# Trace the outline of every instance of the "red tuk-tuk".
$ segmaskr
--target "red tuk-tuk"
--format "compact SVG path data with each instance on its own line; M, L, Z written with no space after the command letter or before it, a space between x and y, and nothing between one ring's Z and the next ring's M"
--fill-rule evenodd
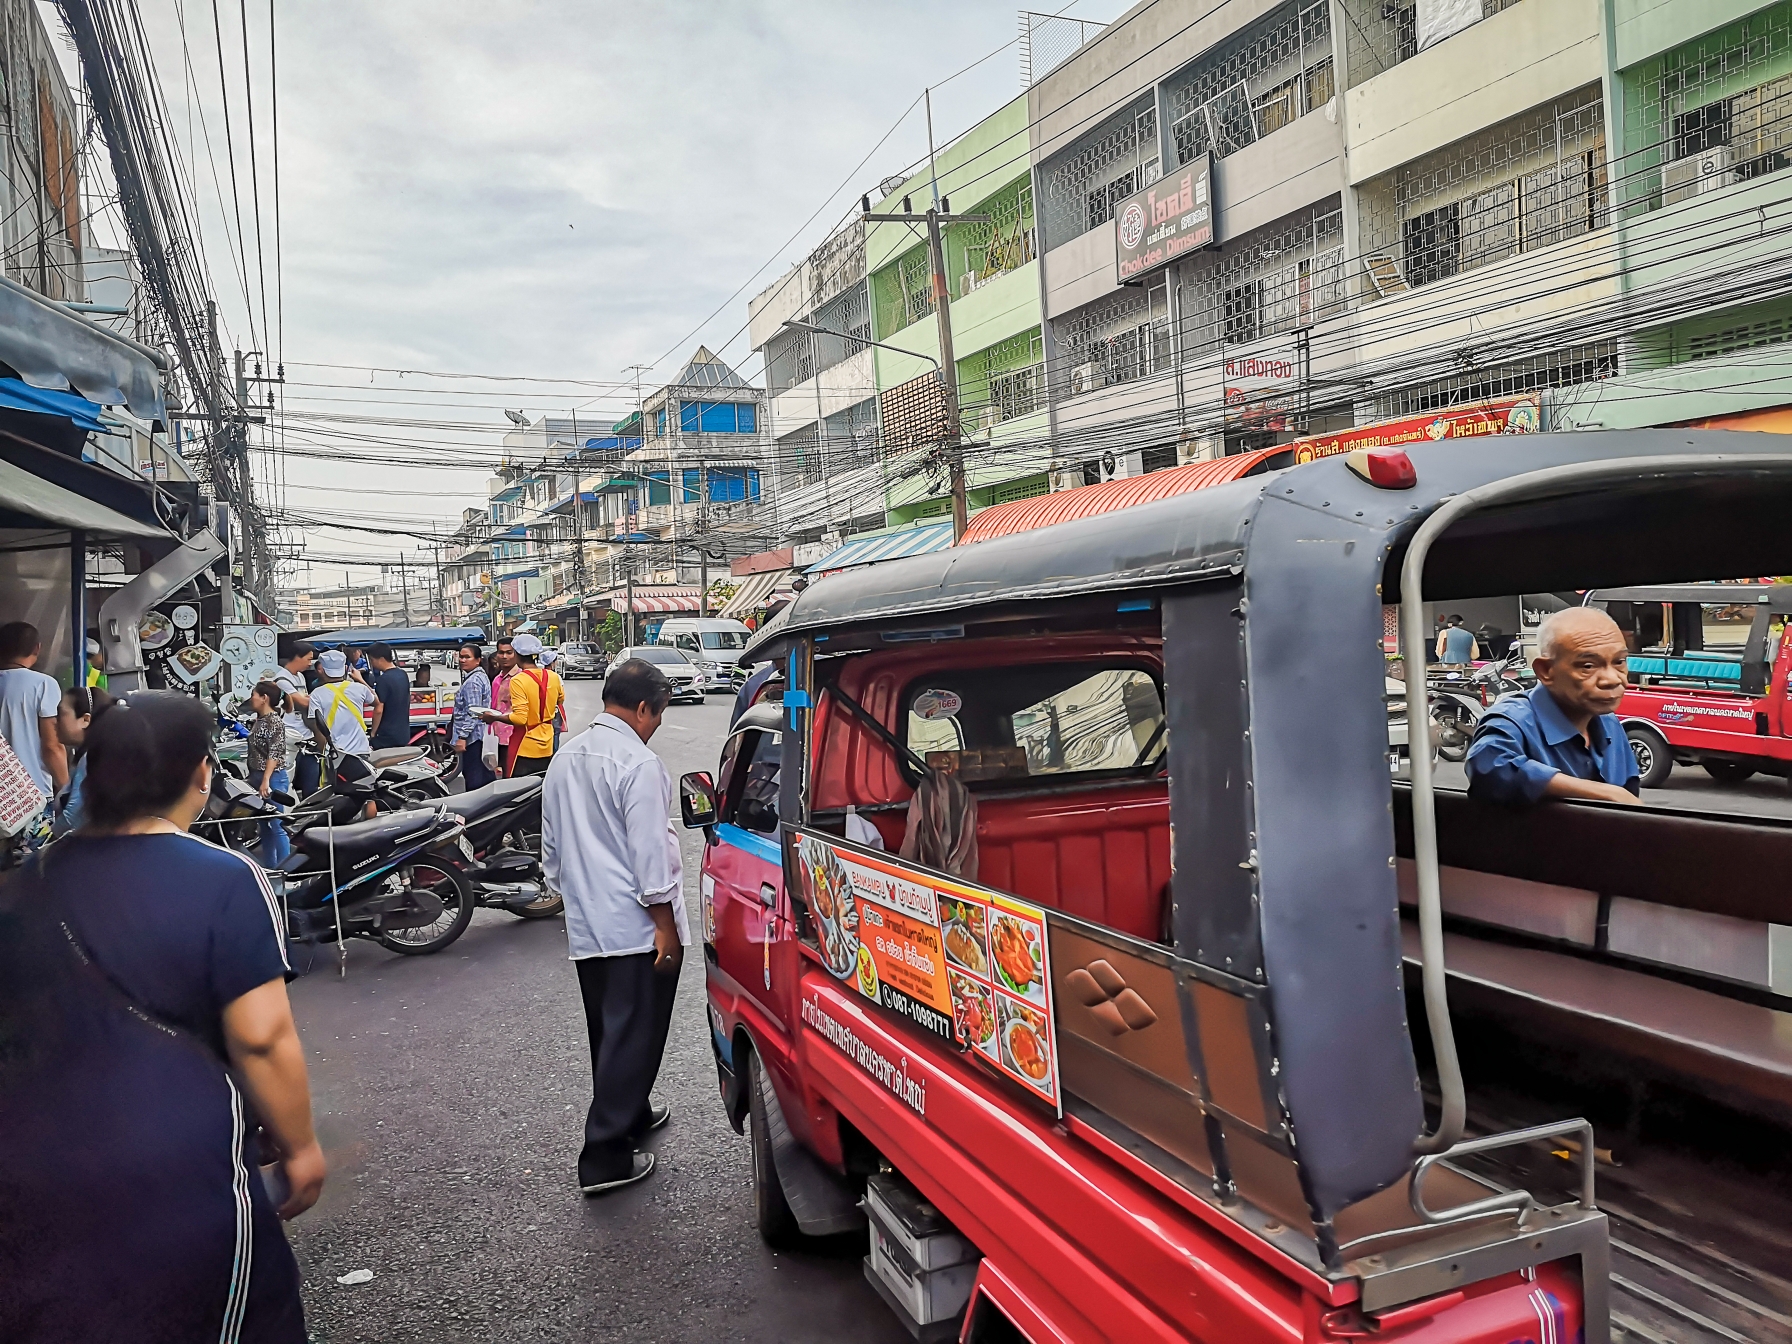
M758 1229L772 1243L868 1228L867 1277L919 1338L1269 1342L1387 1339L1419 1344L1792 1338L1787 1262L1792 976L1744 984L1736 966L1686 951L1686 930L1714 927L1775 947L1784 898L1725 880L1713 849L1767 875L1792 863L1792 824L1596 803L1558 803L1517 814L1434 788L1429 752L1412 752L1412 783L1389 780L1382 643L1384 604L1399 603L1406 647L1425 644L1425 602L1789 569L1792 442L1768 436L1614 431L1360 453L1248 478L1153 504L832 577L813 585L741 655L783 667L732 727L717 771L680 782L685 824L706 828L701 890L710 1022L724 1108L749 1135ZM1620 1192L1609 1208L1595 1199L1595 1165Z

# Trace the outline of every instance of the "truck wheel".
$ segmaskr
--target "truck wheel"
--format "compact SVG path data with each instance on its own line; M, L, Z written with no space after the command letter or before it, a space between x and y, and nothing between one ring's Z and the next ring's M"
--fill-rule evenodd
M754 1212L757 1227L763 1242L775 1248L791 1247L801 1241L802 1234L785 1198L777 1172L768 1124L764 1090L771 1085L763 1077L763 1067L755 1051L748 1054L748 1104Z
M1753 777L1757 772L1755 768L1738 762L1710 760L1700 761L1702 768L1718 783L1739 783Z
M1639 772L1639 786L1645 788L1660 787L1665 783L1673 767L1673 760L1670 748L1661 734L1650 728L1638 725L1626 727L1626 734L1636 760Z

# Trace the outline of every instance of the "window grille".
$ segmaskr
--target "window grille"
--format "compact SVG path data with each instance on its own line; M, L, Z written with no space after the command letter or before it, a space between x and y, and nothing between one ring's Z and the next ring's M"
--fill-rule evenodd
M820 481L826 473L826 453L815 424L811 423L778 439L777 449L784 481L798 485Z
M1049 476L1036 476L1025 480L1004 485L997 488L994 493L994 503L999 504L1041 496L1050 492Z
M1161 276L1149 287L1131 287L1053 321L1053 333L1059 348L1061 376L1056 380L1058 396L1075 396L1104 387L1132 381L1170 368L1171 350L1167 281Z
M1385 0L1340 0L1346 16L1344 31L1352 87L1417 55L1417 17L1415 3L1389 3ZM1482 18L1489 17L1521 1L1517 0L1482 0Z
M1335 90L1328 3L1285 4L1167 81L1164 88L1171 133L1172 159L1179 166L1210 150L1224 157L1329 102Z
M958 270L953 291L958 298L991 279L1021 267L1033 259L1037 251L1031 182L1022 182L973 208L969 213L990 215L988 223L957 226L947 234L948 253Z
M1363 261L1376 276L1376 290L1391 292L1402 277L1407 286L1419 286L1604 227L1608 219L1603 107L1596 86L1481 132L1369 183L1359 194Z
M925 247L916 249L899 260L897 270L904 308L902 326L908 325L932 314L934 310L931 264Z
M1387 418L1421 413L1437 409L1606 379L1617 374L1617 348L1615 340L1578 345L1485 369L1469 369L1410 387L1381 398L1380 414Z
M1005 340L959 362L960 409L967 431L976 432L1045 406L1042 332L1038 327Z
M874 462L877 458L878 420L876 398L869 398L825 419L823 426L832 468L837 471Z
M1629 212L1647 210L1779 170L1792 164L1792 5L1782 2L1620 74L1625 106L1625 156L1619 167L1620 198Z
M1213 352L1218 346L1242 344L1305 327L1346 310L1346 294L1342 212L1333 201L1293 218L1271 225L1226 246L1225 251L1182 264L1178 278L1184 360Z
M809 320L831 332L846 333L842 336L811 332L814 372L819 373L840 363L867 348L858 340L848 339L855 336L865 341L871 339L869 298L864 284L858 283L818 309Z
M1111 220L1116 203L1161 177L1155 94L1151 90L1053 158L1042 169L1044 226L1048 247L1064 243Z

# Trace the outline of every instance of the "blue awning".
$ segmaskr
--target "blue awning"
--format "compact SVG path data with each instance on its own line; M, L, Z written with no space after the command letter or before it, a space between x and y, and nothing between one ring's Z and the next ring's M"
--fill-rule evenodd
M116 427L107 425L99 419L101 406L78 395L35 387L13 378L0 378L0 408L57 416L69 419L78 428L97 433L117 433Z
M520 579L537 578L541 575L538 567L525 568L505 573L497 574L494 578L494 582L502 582Z
M29 386L56 391L71 389L90 403L127 406L139 419L155 422L167 419L160 373L168 367L166 356L84 317L12 280L0 276L0 361L16 371Z
M808 569L806 573L813 574L931 553L951 547L953 539L952 524L947 522L857 538L846 542Z

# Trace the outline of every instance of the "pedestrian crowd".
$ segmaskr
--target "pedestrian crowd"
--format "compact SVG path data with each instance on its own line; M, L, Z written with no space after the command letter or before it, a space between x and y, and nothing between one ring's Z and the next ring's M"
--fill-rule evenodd
M190 695L150 689L115 698L96 684L65 689L34 667L42 651L37 630L20 622L0 628L0 735L28 779L48 800L46 839L0 887L0 1211L0 1339L306 1340L299 1272L281 1226L318 1200L327 1165L313 1128L306 1063L289 1004L285 916L266 875L289 851L283 825L264 823L259 861L194 835L213 785L215 721L209 708ZM654 664L630 659L608 672L600 715L566 742L565 691L540 640L524 633L501 641L491 657L463 645L451 737L470 790L497 776L541 776L543 878L565 900L568 946L585 1012L593 1092L573 1173L584 1194L599 1195L645 1178L655 1165L642 1140L671 1117L653 1098L689 932L670 773L649 746L674 689ZM317 748L357 759L409 732L409 682L384 645L368 649L369 677L356 672L343 651L296 644L248 697L247 779L263 797L317 787Z

